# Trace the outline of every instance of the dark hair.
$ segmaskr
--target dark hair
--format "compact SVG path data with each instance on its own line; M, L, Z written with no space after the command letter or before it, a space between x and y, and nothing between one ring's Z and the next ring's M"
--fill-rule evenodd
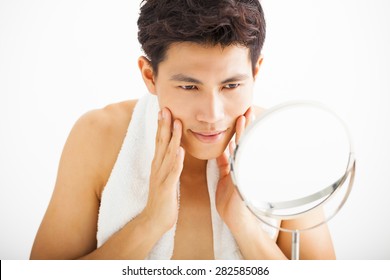
M138 39L145 54L151 62L155 74L157 74L158 66L165 58L166 52L170 44L178 42L191 42L213 46L219 44L223 47L234 45L241 45L249 48L253 68L258 59L265 39L265 21L262 8L258 0L143 0L141 3L140 15L138 21Z

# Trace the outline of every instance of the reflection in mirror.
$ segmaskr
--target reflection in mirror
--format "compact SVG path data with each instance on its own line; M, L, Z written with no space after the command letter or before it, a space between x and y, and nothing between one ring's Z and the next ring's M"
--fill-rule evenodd
M335 215L345 202L352 187L355 169L355 162L352 141L345 123L334 113L326 107L320 104L312 102L289 102L269 109L248 127L239 142L231 158L232 178L242 198L250 210L263 222L279 230L292 232L292 256L297 260L299 253L299 231L309 230L326 222ZM296 223L283 221L296 219L308 215L315 217L305 224L304 228L297 228ZM314 211L319 211L320 215L314 215ZM276 219L276 223L269 222Z

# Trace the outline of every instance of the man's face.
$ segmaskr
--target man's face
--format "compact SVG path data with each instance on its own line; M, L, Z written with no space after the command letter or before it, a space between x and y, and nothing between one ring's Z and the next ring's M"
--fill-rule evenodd
M252 92L254 81L251 62L248 48L237 46L231 46L223 48L219 46L207 46L191 43L179 43L171 45L167 51L165 60L159 63L158 74L155 78L155 93L158 97L160 108L167 107L172 113L174 119L178 119L183 123L182 145L186 152L199 159L210 159L218 157L225 149L235 132L235 125L237 118L245 113L252 104Z

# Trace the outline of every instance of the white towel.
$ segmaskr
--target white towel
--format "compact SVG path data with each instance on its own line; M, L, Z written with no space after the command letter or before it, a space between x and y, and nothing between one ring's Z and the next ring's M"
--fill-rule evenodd
M155 149L155 137L157 130L157 122L159 107L157 97L147 93L137 103L134 109L131 121L121 149L108 181L103 191L99 210L97 240L99 247L116 232L140 213L146 205L148 196L151 165ZM209 191L213 232L214 252L215 259L241 259L242 257L237 245L229 229L224 223L217 212L215 204L215 195L219 174L218 168L215 160L209 160L207 164L207 182ZM163 235L150 252L148 259L171 259L173 252L176 225ZM271 236L276 232L270 232Z

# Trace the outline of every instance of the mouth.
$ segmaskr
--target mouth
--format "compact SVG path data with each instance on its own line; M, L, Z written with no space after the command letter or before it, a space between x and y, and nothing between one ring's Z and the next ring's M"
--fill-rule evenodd
M204 143L215 143L221 140L225 134L226 132L226 130L214 131L201 131L197 132L190 130L197 139Z

